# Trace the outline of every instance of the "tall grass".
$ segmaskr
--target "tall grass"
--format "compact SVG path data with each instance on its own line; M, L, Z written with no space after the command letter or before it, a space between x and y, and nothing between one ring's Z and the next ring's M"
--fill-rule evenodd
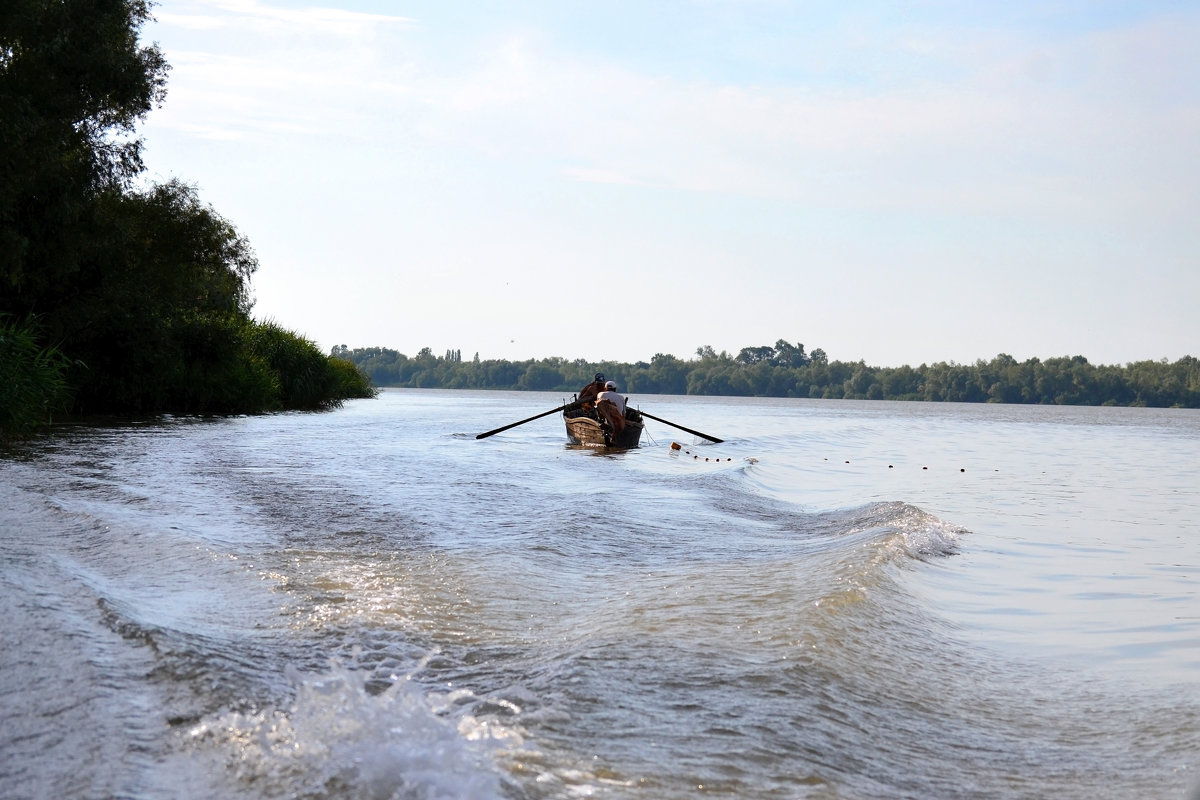
M176 335L183 340L186 357L180 361L179 372L175 380L174 396L168 406L173 411L187 410L208 413L259 413L282 408L279 376L267 361L255 353L252 344L256 325L241 314L222 315L196 315L176 323Z
M377 396L378 392L365 372L353 362L330 354L328 358L328 367L334 376L336 396L343 399L355 399L372 398Z
M313 342L272 322L257 322L238 313L187 313L166 323L157 346L111 341L110 348L95 348L80 360L70 360L55 348L40 347L35 326L0 314L0 440L26 436L47 424L55 413L194 413L205 414L258 413L281 410L323 410L338 407L345 399L375 397L376 391L363 370L347 360L323 354Z
M56 348L40 346L33 320L17 321L6 315L0 315L0 439L10 439L28 435L50 422L54 413L67 409L70 396L67 378L68 361Z
M250 354L266 363L278 378L280 405L286 410L319 410L337 407L346 399L360 397L373 397L375 392L366 376L352 363L322 353L313 342L270 321L253 323L248 336Z

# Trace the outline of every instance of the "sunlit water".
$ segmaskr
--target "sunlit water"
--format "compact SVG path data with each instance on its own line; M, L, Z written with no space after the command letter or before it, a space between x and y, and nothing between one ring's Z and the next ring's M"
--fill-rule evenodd
M393 391L329 414L174 420L62 430L0 459L0 797L461 798L1193 798L1200 771L1200 412L1181 410L1063 408L659 397L632 398L648 412L727 440L715 445L650 420L642 449L615 455L568 448L556 414L479 441L473 435L562 404L558 394Z

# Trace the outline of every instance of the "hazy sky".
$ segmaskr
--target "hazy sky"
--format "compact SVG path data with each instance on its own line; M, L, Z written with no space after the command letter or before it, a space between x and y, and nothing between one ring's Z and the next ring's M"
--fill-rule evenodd
M426 2L330 0L323 6L280 0L162 0L143 38L159 42L172 66L166 103L142 127L151 179L183 178L249 239L259 256L255 314L307 335L321 346L387 346L413 356L422 347L480 357L648 360L659 351L689 359L702 344L729 351L786 340L876 366L1083 354L1096 364L1200 354L1200 5L1189 2L791 2L784 0Z

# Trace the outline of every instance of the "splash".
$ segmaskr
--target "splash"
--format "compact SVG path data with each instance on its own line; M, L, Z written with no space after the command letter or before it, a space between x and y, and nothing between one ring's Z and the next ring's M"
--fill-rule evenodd
M951 556L957 553L959 539L968 532L965 528L942 519L913 505L899 501L878 503L819 515L821 522L818 530L838 540L862 540L863 545L878 552L876 561L899 562Z
M893 531L893 539L908 557L919 560L950 556L958 553L958 542L961 536L968 532L965 528L949 522L908 503L894 502L877 505L879 515L884 519L884 524Z
M503 796L500 777L493 758L498 751L521 744L517 732L470 715L471 698L462 698L462 691L431 694L408 676L398 677L387 690L373 695L367 691L363 675L336 664L327 674L306 675L293 670L289 676L297 688L291 707L247 712L228 711L194 725L186 735L186 746L194 753L224 761L230 786L220 788L235 795L262 797L348 797L390 800L397 798L488 800Z

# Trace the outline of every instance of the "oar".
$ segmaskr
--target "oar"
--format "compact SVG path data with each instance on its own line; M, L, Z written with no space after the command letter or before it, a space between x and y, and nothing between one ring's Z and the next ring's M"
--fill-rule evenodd
M655 420L716 443L722 443L723 440L677 424L661 418L652 415L639 409L640 414L645 417Z
M558 412L579 406L578 400L559 407L501 427L484 433L478 434L475 439L482 439L542 417Z

